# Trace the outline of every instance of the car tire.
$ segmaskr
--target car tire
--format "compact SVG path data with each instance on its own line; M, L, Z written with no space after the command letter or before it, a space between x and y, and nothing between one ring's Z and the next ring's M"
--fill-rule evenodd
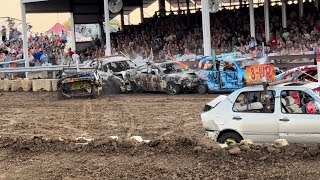
M98 90L96 86L94 84L92 87L91 97L92 99L96 99L98 95Z
M237 133L233 132L225 132L227 133L223 133L220 137L219 135L218 142L221 144L233 144L240 143L243 138Z
M206 84L202 84L198 86L197 90L199 94L206 94L208 92L208 88Z
M65 97L60 90L57 90L57 94L58 100L64 100L65 98Z
M181 91L181 87L179 85L171 83L170 82L167 86L167 93L171 95L175 95L180 93Z
M136 94L141 93L141 88L139 88L135 82L131 82L131 88L132 92Z

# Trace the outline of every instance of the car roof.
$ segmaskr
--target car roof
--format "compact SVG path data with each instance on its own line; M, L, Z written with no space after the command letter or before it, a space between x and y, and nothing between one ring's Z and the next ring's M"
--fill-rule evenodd
M108 57L105 57L98 59L104 63L109 63L123 61L129 61L130 59L126 57L122 56L112 56Z
M283 83L273 86L268 86L268 89L272 90L287 88L293 89L299 87L307 88L309 89L313 89L319 87L320 87L320 83L316 82L307 83L303 82L291 82L287 83ZM242 89L243 91L262 90L263 88L263 86L261 85L252 85L254 86L249 86L245 87Z

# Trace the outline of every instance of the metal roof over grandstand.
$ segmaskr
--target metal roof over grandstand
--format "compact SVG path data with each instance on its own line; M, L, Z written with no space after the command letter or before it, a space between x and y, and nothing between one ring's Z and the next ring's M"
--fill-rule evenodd
M37 0L39 1L33 0L25 0L26 4L26 13L55 13L72 12L76 15L79 15L79 19L83 15L99 15L104 14L104 0ZM128 15L134 10L142 6L146 8L158 0L124 0L123 11L124 15ZM169 3L174 7L187 7L186 0L165 0ZM201 0L190 0L189 6L193 7L196 6L200 8ZM119 14L114 14L110 13L110 18L114 17ZM230 2L230 0L222 0L225 1Z
M50 12L54 13L73 12L75 16L76 14L81 20L83 15L87 17L90 15L92 16L91 19L95 16L101 15L104 14L104 0L44 0L42 1L26 3L26 13L50 13ZM157 0L124 0L123 3L124 3L123 8L124 15L128 15L129 14L134 10L139 7L143 4L144 8L147 7L156 1ZM110 13L110 18L114 17L119 14L114 14ZM75 21L77 21L76 18Z

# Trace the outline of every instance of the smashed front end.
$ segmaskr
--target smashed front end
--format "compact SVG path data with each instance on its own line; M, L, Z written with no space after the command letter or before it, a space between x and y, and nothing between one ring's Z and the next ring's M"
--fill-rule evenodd
M94 98L99 95L101 90L102 90L102 86L98 75L94 72L80 72L78 73L63 73L57 84L58 96L59 99L75 97L84 96L90 96Z
M177 76L176 79L178 85L180 85L184 92L197 92L198 88L201 84L201 82L200 78L197 77L196 73L192 72L186 72L181 76Z

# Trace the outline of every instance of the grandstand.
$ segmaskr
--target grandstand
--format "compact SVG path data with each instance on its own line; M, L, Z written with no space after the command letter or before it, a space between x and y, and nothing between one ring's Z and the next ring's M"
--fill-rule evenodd
M144 14L144 9L157 1L151 0L129 0L123 1L123 8L117 13L113 13L103 10L109 7L106 0L92 0L88 1L80 0L22 0L22 11L26 13L70 12L72 15L72 27L76 24L93 24L98 23L103 28L103 22L120 14L122 27L121 33L112 34L110 38L108 33L102 36L105 40L107 55L119 51L125 52L133 58L137 57L138 55L146 57L150 54L155 54L160 58L166 56L173 56L178 53L211 55L213 48L220 53L234 51L235 50L247 53L261 54L263 44L270 45L270 50L267 48L268 53L291 54L310 51L314 49L318 39L318 0L310 2L303 0L273 0L269 1L251 0L247 1L243 0L222 0L218 7L219 12L208 14L211 10L210 5L211 0L158 0L158 11L152 16ZM136 9L140 9L141 21L143 25L137 26L125 25L125 16L129 17L128 15ZM89 46L91 42L74 42L75 48L79 51ZM303 26L311 21L313 25ZM290 16L294 13L298 12L298 16ZM295 47L295 43L299 43L297 44L302 47ZM302 39L301 42L294 39L295 38ZM291 36L287 37L288 32ZM292 43L292 47L288 45ZM237 49L233 49L236 45ZM152 48L154 52L150 52Z

